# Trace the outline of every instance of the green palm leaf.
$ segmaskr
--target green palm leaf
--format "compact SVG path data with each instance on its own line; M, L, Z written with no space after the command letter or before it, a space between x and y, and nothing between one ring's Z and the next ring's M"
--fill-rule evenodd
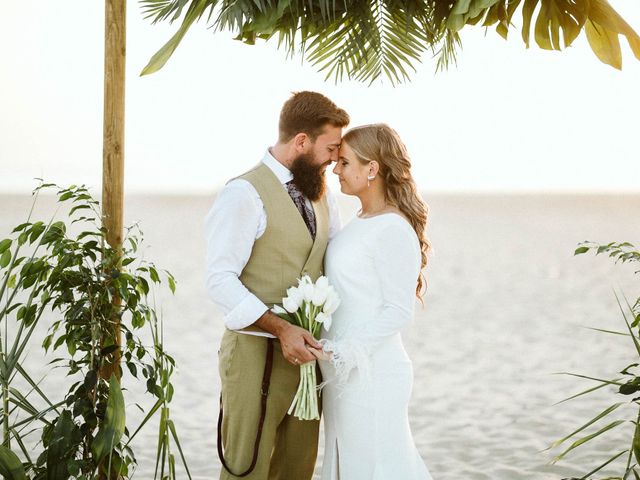
M586 480L590 478L594 474L616 460L617 459L626 453L627 453L627 450L624 450L611 457L603 463L591 471L580 478L580 480Z
M583 391L579 393L575 394L560 401L555 403L554 405L557 405L568 401L587 394L605 387L609 384L607 383L603 383L601 384ZM615 382L618 382L622 379L620 378L618 378L611 381Z
M549 448L550 449L554 448L565 442L567 440L579 433L598 421L611 413L619 407L626 403L616 403L603 411L583 425L568 435L554 442Z
M576 441L569 447L559 455L555 457L553 461L554 463L560 460L566 456L570 451L591 440L620 425L626 422L623 420L617 420L607 425L599 430Z
M2 475L4 479L11 480L27 480L24 468L18 457L10 450L4 446L0 445L0 475Z
M192 24L201 19L208 10L207 21L213 29L233 32L236 39L252 45L259 39L278 38L278 47L285 49L288 55L300 54L330 77L340 80L347 78L369 83L386 76L393 84L406 81L425 51L431 50L438 58L437 68L445 68L455 60L456 49L460 44L459 31L468 25L496 26L496 31L506 39L515 11L521 9L523 18L522 38L529 47L532 27L536 44L542 49L559 50L568 46L585 30L591 47L601 60L617 68L622 67L618 35L625 35L636 57L640 58L640 37L605 0L415 0L411 1L377 0L141 0L144 15L154 21L177 21L186 7L186 13L177 32L152 58L141 74L152 73L160 69L171 56Z
M251 45L258 39L268 40L274 36L278 37L278 46L284 48L290 56L299 52L329 77L354 79L365 82L372 82L384 75L394 83L406 81L425 50L430 49L445 57L445 64L454 58L451 41L446 49L440 46L448 31L436 21L435 9L438 2L426 1L401 2L397 1L338 1L316 0L240 1L192 0L178 32L152 58L141 74L153 73L162 67L173 53L191 25L209 9L208 19L214 29L232 31L238 40ZM185 0L143 0L144 13L155 22L165 20L174 21L185 6Z
M506 39L514 12L521 6L523 20L522 38L528 48L530 44L531 30L532 24L535 42L541 48L549 50L558 50L570 46L583 29L593 51L601 61L619 69L623 66L618 35L625 36L636 58L640 59L640 37L612 7L606 0L499 0L495 2L491 0L473 0L468 7L468 12L462 11L468 0L457 0L453 9L457 16L452 14L448 20L448 27L460 30L465 25L474 24L483 19L483 26L497 25L496 31ZM478 9L473 7L492 2L491 6L478 13Z
M142 0L140 1L145 18L149 18L154 17L153 23L160 21L169 19L171 21L177 20L181 15L183 8L190 0L180 0L176 1L168 0Z
M206 8L208 2L204 0L194 0L190 6L183 22L181 26L174 36L151 58L147 66L142 70L141 75L153 73L163 67L180 43L188 30L193 23L202 16ZM170 14L171 10L165 5L160 11L156 13L156 21L165 18ZM182 5L176 11L176 15L179 15ZM182 3L184 0L180 0L175 3ZM166 1L161 2L166 4Z
M117 446L125 431L125 406L122 391L119 383L115 375L112 375L109 384L109 395L105 417L92 444L92 452L95 458L100 461L112 452L113 449Z

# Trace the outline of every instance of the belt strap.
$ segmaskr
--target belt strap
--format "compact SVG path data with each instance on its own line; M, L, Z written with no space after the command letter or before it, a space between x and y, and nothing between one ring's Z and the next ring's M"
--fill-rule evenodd
M223 467L232 475L238 477L244 477L250 474L254 469L257 463L259 448L264 421L266 416L267 398L269 391L271 374L273 363L274 338L268 338L266 359L261 388L261 415L258 425L252 462L248 469L244 472L239 474L233 473L225 461L222 443L222 429L223 411L222 392L220 396L220 408L218 420L217 445L218 455Z

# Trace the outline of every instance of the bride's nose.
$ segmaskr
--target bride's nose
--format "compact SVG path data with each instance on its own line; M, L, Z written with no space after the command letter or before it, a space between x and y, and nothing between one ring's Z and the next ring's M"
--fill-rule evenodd
M339 160L338 160L335 165L333 169L332 170L333 173L337 175L339 174Z

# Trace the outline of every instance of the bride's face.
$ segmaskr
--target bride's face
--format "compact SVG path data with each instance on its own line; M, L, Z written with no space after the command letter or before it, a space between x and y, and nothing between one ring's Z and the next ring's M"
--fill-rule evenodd
M338 175L342 193L350 195L356 195L363 190L367 188L367 177L370 169L369 165L361 163L347 143L342 142L339 152L339 157L333 170L334 174Z

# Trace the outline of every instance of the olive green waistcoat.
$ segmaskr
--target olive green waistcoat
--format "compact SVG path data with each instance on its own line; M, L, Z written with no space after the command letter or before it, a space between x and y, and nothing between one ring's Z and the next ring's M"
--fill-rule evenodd
M314 242L299 211L281 182L267 165L261 163L238 178L244 179L253 185L262 200L267 216L267 226L262 236L255 241L250 257L240 276L241 282L255 295L270 308L275 304L281 304L288 288L296 285L299 278L307 273L314 281L323 274L323 261L328 242L329 227L328 208L326 196L320 200L312 203L316 219L316 237Z

